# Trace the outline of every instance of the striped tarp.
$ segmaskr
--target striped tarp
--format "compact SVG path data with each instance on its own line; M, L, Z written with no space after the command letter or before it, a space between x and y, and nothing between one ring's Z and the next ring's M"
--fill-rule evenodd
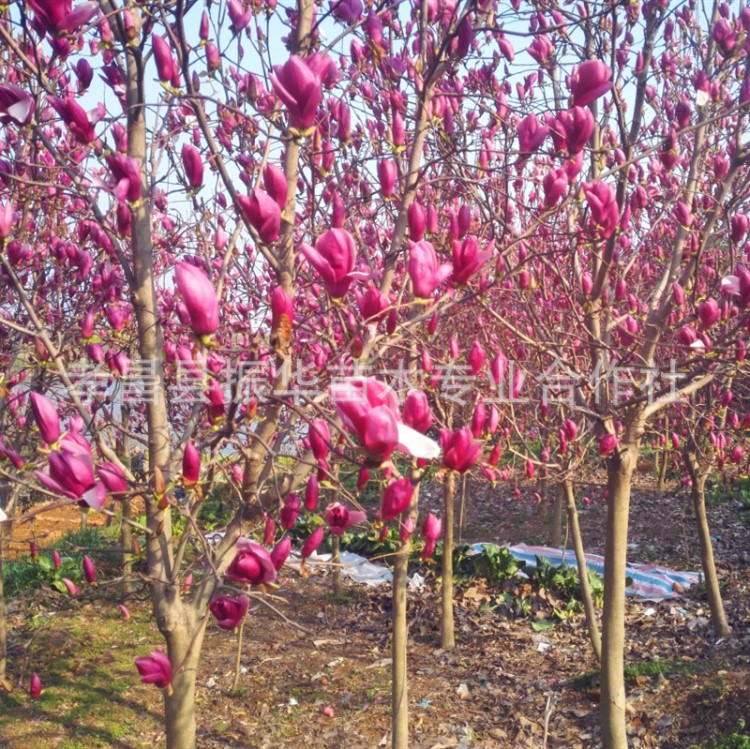
M627 566L626 576L632 579L632 584L627 587L626 595L638 597L643 600L656 602L678 597L682 591L701 581L702 577L698 572L678 571L641 563L632 563ZM573 551L541 546L534 546L521 544L506 547L517 560L526 562L527 567L536 567L536 557L543 557L556 566L564 562L572 567L576 565L575 555ZM596 554L585 554L587 567L603 576L604 571L604 557ZM479 543L472 546L478 553L486 546L494 545Z

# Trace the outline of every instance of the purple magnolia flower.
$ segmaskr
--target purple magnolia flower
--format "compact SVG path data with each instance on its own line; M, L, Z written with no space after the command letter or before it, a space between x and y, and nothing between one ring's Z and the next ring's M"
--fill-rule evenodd
M335 228L324 233L317 240L314 247L304 243L300 245L301 252L322 278L329 295L333 298L341 298L345 296L351 284L356 251L354 239L350 233L343 229Z
M212 599L209 605L210 612L216 617L219 628L229 630L236 629L241 623L248 611L250 599L245 595L235 596L217 596Z
M440 430L440 441L444 450L443 461L444 466L459 473L465 473L476 463L481 455L482 442L474 441L470 428L464 428L456 431L445 429Z
M328 68L314 55L304 59L293 54L283 66L274 66L274 72L270 77L275 92L287 108L290 126L301 133L308 131L314 126L318 107L323 99L323 77L321 73ZM330 58L322 56L330 64Z
M224 574L228 579L245 584L258 585L273 582L276 578L276 571L268 551L261 545L246 538L240 538L237 543L237 551L236 555Z
M429 298L438 287L451 275L453 268L449 263L443 264L438 264L437 254L432 244L425 240L417 242L409 242L409 259L407 268L415 295L422 298Z
M345 505L340 503L332 503L327 506L323 514L325 521L327 522L330 533L340 536L352 525L366 521L366 515L364 512L351 510Z
M244 214L249 222L258 233L261 239L266 245L274 242L279 238L281 221L281 210L276 200L259 188L255 188L246 196L237 196L237 200Z
M219 305L215 290L211 282L202 270L187 262L181 262L175 268L175 279L177 287L185 302L193 331L198 336L212 335L217 329L219 324Z
M173 676L171 664L167 656L159 650L155 650L147 657L142 657L135 660L135 664L141 678L141 682L145 684L153 684L159 688L164 689L171 683Z
M33 116L35 107L33 97L26 91L16 86L9 84L0 84L0 123L6 125L11 122L21 126L27 125L31 120Z
M391 482L385 489L381 502L380 513L383 519L387 521L391 520L400 515L409 508L414 492L414 487L410 481L406 478L400 478Z
M30 402L35 421L45 442L51 445L59 439L61 433L58 413L52 402L43 395L33 391L30 395Z
M611 80L612 72L606 64L599 60L588 60L578 67L571 81L570 86L574 106L586 106L612 89L613 85Z

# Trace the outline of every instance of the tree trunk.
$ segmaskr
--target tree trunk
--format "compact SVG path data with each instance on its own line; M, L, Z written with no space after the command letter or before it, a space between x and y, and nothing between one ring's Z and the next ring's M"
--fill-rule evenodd
M625 593L629 508L632 474L638 457L638 443L631 442L620 446L619 453L611 457L608 464L608 501L605 551L604 596L602 634L601 691L600 715L603 745L605 749L627 749L626 714L626 697L624 677L625 613Z
M563 507L565 502L566 492L566 488L564 484L559 486L559 490L555 495L551 533L551 545L555 548L560 548L562 544L562 519Z
M659 467L658 474L657 488L659 491L663 491L665 486L666 480L666 476L669 464L669 451L666 449L663 453L662 460Z
M332 553L331 557L332 571L332 584L334 596L339 597L343 594L343 590L340 560L340 537L336 535L332 535Z
M467 518L470 495L468 483L468 477L466 474L462 477L461 484L461 496L459 518L459 531L458 542L461 543L463 538L463 533L465 532L467 524Z
M729 637L731 633L724 608L716 569L710 532L706 514L705 501L705 484L707 475L696 471L693 478L691 492L693 507L696 519L701 550L701 559L705 582L711 614L712 626L717 637Z
M453 563L452 559L453 541L454 502L456 477L454 471L449 471L446 476L444 490L444 510L443 525L444 541L442 565L442 572L441 595L442 600L441 615L441 647L446 650L455 647L453 605Z
M175 675L169 689L163 690L165 713L165 725L167 741L167 749L193 749L196 745L195 692L196 675L207 618L204 616L191 642L190 635L192 629L187 622L182 622L181 626L165 634L168 647L168 653Z
M572 483L571 481L566 481L562 487L567 499L567 516L574 547L581 587L581 592L586 619L592 645L597 662L601 663L601 639L596 618L596 612L591 589L585 557L584 547L581 535Z
M392 694L391 698L392 738L391 749L408 749L409 731L407 661L407 641L408 637L407 616L407 575L410 540L406 539L400 546L395 556L393 572L392 611Z

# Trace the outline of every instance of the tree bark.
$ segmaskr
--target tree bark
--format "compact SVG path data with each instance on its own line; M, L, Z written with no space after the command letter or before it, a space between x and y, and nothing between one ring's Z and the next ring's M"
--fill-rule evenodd
M446 476L444 490L444 502L443 525L444 541L442 565L441 601L441 647L446 650L455 647L454 626L453 595L453 562L452 558L455 485L456 477L454 471L449 471Z
M665 486L666 480L666 476L669 464L669 451L665 450L663 454L662 458L657 475L658 476L657 487L658 491L663 491Z
M343 594L343 589L340 562L340 537L336 535L332 535L332 553L331 557L332 569L332 584L334 596L339 597Z
M392 749L408 749L409 734L407 656L408 627L407 622L407 582L408 560L411 542L407 539L400 546L395 556L393 572L392 611L392 692L391 697Z
M701 551L701 558L713 629L717 637L730 637L731 633L723 604L715 562L711 537L705 507L705 485L708 473L700 471L695 456L685 455L692 481L691 490L691 496L696 520Z
M551 545L555 548L560 548L562 544L562 521L563 507L565 503L566 495L566 486L562 484L555 496L552 520L551 537Z
M207 618L205 616L196 629L191 640L190 635L193 628L186 620L180 626L165 634L168 647L168 655L175 674L169 689L164 689L165 724L167 743L167 749L193 749L196 745L195 688L197 670Z
M580 582L584 610L592 646L597 662L601 663L601 639L596 618L596 611L591 589L585 557L584 547L580 530L572 482L567 480L562 487L567 499L567 514L570 531L573 542Z
M627 749L626 712L626 697L624 677L625 613L625 591L629 510L632 474L638 457L638 442L628 442L621 445L618 453L608 460L608 503L605 554L604 593L602 632L601 691L600 716L604 749Z
M459 544L462 543L463 535L466 529L467 523L467 517L469 505L470 495L468 483L468 477L465 473L461 480L461 495L459 517L459 531L458 540Z

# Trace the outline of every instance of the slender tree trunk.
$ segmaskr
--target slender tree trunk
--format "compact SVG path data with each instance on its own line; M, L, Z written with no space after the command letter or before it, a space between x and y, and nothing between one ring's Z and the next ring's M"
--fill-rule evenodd
M461 496L459 518L459 533L458 540L459 544L462 543L463 537L467 524L467 517L469 506L470 495L468 483L468 475L464 474L461 481Z
M407 577L410 540L406 539L400 546L395 556L393 572L392 613L391 621L392 627L392 693L391 698L392 738L391 749L408 749L409 735L407 657L408 628L407 623Z
M196 745L195 690L197 667L200 657L206 620L204 616L191 642L190 633L194 630L188 622L182 622L182 626L167 634L168 653L175 675L169 689L163 690L165 711L165 725L167 741L167 749L193 749Z
M669 464L669 451L665 450L663 454L662 458L657 475L658 476L657 487L658 491L663 491L665 486L666 480L666 476Z
M629 442L620 446L618 454L611 457L608 464L608 503L605 551L604 596L602 631L601 691L600 716L604 749L627 749L626 712L626 697L624 677L625 615L625 598L629 509L632 475L638 456L638 442Z
M562 520L563 508L566 496L566 488L564 484L559 486L559 491L555 493L555 497L552 520L551 537L551 545L555 548L560 548L562 544Z
M591 589L585 557L584 547L579 524L572 482L567 480L562 487L567 499L567 512L568 522L573 542L581 586L581 592L587 624L593 649L597 662L601 663L601 639L596 618L596 612Z
M442 572L441 595L442 600L441 615L441 647L446 650L455 647L454 628L453 593L453 562L452 558L455 485L456 477L454 471L449 471L446 476L444 490L444 502L443 525L444 543L442 565Z
M691 469L692 479L691 493L701 549L701 559L711 615L713 629L717 637L727 637L731 634L722 600L705 506L705 485L707 474Z
M332 569L332 584L334 596L339 597L343 594L343 590L340 560L340 537L336 535L332 535L332 553L331 557Z

